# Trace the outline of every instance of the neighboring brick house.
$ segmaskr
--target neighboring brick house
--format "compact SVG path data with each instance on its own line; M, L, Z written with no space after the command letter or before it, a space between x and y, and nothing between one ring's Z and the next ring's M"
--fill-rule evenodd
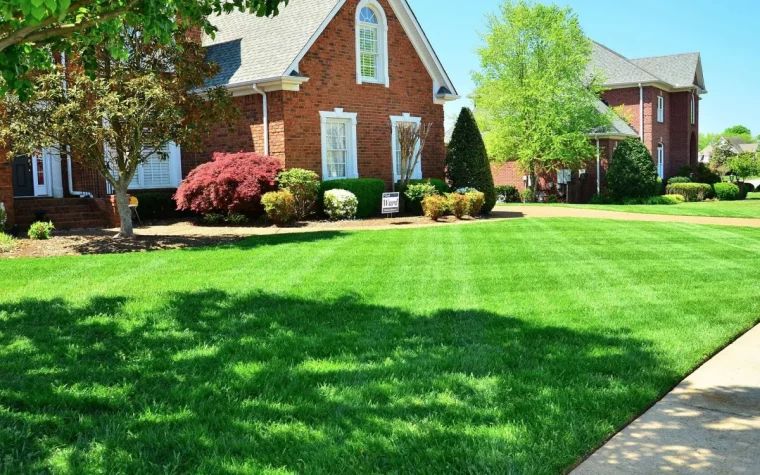
M281 9L279 16L265 19L241 12L211 18L219 30L215 38L201 37L209 61L219 63L221 70L208 86L227 86L241 114L231 133L225 124L215 127L200 152L183 151L172 145L168 160L153 160L140 167L131 189L172 189L195 167L209 160L214 152L250 151L275 156L287 167L308 168L318 173L322 179L369 177L383 179L389 188L400 178L394 125L402 121L433 124L416 177L443 178L445 157L443 104L459 97L406 0L298 0ZM14 205L22 200L19 190L27 197L47 198L43 206L54 207L52 197L72 197L78 191L93 195L100 208L108 211L110 202L105 181L74 163L69 181L67 160L51 152L38 159L20 158L13 172L10 164L0 164L0 197L13 217ZM27 215L35 205L21 204Z
M598 43L594 43L590 72L602 75L605 79L605 91L601 98L606 106L622 109L622 115L630 120L630 124L616 122L610 133L590 134L593 140L599 139L599 163L600 175L598 180L595 165L589 167L583 177L578 200L588 199L598 186L604 188L604 175L607 163L618 141L630 136L638 136L652 154L659 176L664 180L676 174L681 167L697 165L699 106L700 96L706 93L700 55L695 53L635 59L629 59ZM522 189L527 185L524 175L512 161L500 166L494 166L495 183L513 185Z

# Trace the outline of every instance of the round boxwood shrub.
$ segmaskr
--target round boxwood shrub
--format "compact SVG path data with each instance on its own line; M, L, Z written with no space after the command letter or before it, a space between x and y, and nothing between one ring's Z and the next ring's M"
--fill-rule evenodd
M738 186L732 183L717 183L713 185L716 197L721 201L728 201L739 200L741 197L741 192Z
M691 179L688 177L680 176L676 176L670 178L667 183L670 184L687 183L691 183Z
M289 190L285 189L280 191L264 193L261 201L268 218L275 224L285 224L297 217L297 203L295 197Z
M703 183L675 183L667 185L666 192L669 195L680 195L687 201L693 202L696 201L701 201L712 194L713 190L711 185Z
M382 202L382 195L385 191L385 183L382 179L366 178L360 178L358 179L340 179L324 181L320 185L320 201L324 203L324 194L329 190L336 189L340 189L348 191L354 194L358 201L358 205L356 217L361 218L367 218L375 215L379 213Z
M629 138L619 143L614 152L610 162L606 177L610 194L615 200L623 200L633 198L647 198L658 194L658 175L651 155L645 145L637 139Z
M324 208L325 212L330 219L337 220L354 219L357 213L358 203L357 197L349 191L340 189L332 189L324 193Z
M490 163L485 145L473 114L469 108L463 108L456 123L448 149L446 160L446 173L448 181L453 189L469 187L484 193L486 200L481 212L488 215L496 203L497 198Z
M189 173L187 177L178 188L174 197L178 210L189 210L200 214L217 213L222 214L237 213L249 215L260 214L262 210L260 201L263 194L276 189L276 177L283 167L278 159L254 153L241 152L232 154L226 153L215 153L212 161L199 166Z

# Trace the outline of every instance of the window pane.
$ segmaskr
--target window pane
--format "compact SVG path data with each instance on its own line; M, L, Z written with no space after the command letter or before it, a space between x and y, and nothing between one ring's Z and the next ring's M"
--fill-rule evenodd
M378 22L377 17L372 9L368 7L363 7L360 13L360 22L375 24L379 23Z
M327 153L326 160L327 178L340 178L346 176L346 168L348 153L348 145L347 134L348 132L347 123L343 121L335 121L326 123L326 141Z
M345 167L346 169L346 151L328 151L327 162L327 170L329 178L337 178L346 176Z
M377 53L378 44L377 37L377 28L360 28L360 51L364 53Z
M366 78L377 79L377 55L363 53L361 56L361 73L362 77Z

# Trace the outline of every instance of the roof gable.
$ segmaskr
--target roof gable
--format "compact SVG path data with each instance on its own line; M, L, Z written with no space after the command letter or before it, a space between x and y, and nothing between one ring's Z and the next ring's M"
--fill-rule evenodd
M207 84L211 86L224 85L231 86L264 82L274 78L298 75L298 64L330 22L347 2L347 0L295 0L280 10L280 14L274 18L258 17L250 14L237 12L212 18L211 22L220 30L214 38L204 37L203 45L207 47L207 59L220 65L220 73ZM434 94L448 98L458 97L455 88L406 0L387 0L434 82Z

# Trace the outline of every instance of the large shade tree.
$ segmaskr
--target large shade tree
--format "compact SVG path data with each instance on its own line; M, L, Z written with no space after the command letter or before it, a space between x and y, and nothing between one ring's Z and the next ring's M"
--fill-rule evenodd
M37 91L29 100L20 100L12 93L0 98L0 147L11 147L9 157L21 154L32 155L47 147L58 148L62 154L70 152L74 162L98 171L114 190L121 223L119 236L130 237L133 233L127 191L139 165L154 155L166 160L166 147L172 142L191 149L197 148L212 124L229 122L235 119L235 111L229 93L223 88L212 88L199 93L206 80L216 74L219 66L205 62L205 51L181 29L176 30L170 42L151 39L140 30L123 24L119 36L129 53L125 56L114 56L105 45L92 45L94 62L87 71L80 66L59 66L47 71L37 71L28 78Z
M2 0L0 4L0 75L4 80L0 88L0 95L12 90L25 98L34 89L26 74L32 69L52 67L49 49L72 52L80 56L93 55L92 45L105 46L115 56L125 56L127 52L121 38L121 30L124 25L139 29L149 38L169 45L178 26L176 19L181 18L181 23L193 25L212 35L215 29L209 20L210 16L231 12L235 10L246 11L262 16L277 14L280 4L287 4L288 0L174 0L170 1L150 0Z
M592 44L581 28L577 17L570 9L557 6L508 1L501 6L499 13L488 17L486 32L482 35L484 43L478 50L481 65L480 72L474 72L476 113L491 159L497 161L517 160L523 170L533 175L547 174L558 170L583 168L587 160L596 154L588 136L589 132L610 126L610 114L600 114L597 108L603 81L600 76L586 72L592 54Z

